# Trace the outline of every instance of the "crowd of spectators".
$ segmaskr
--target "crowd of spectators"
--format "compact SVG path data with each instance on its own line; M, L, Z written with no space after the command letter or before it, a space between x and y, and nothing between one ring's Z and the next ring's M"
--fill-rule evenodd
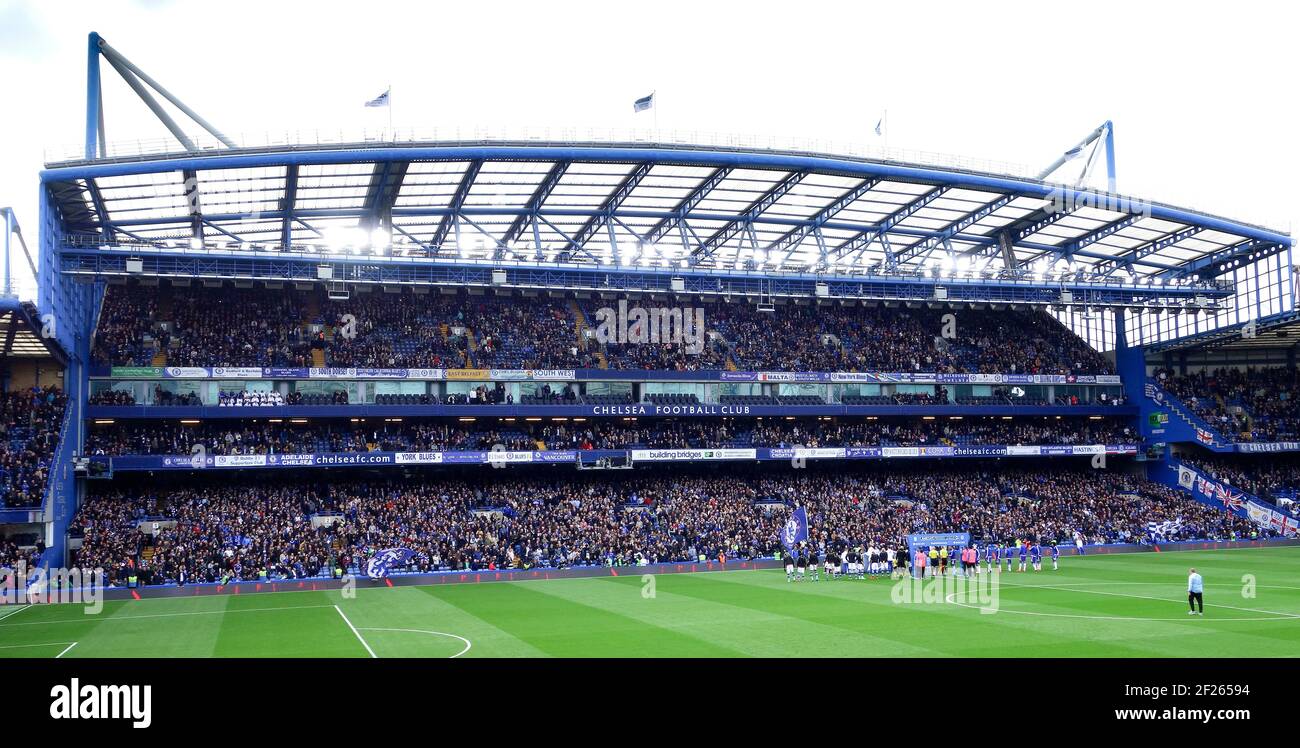
M824 447L1018 444L1132 444L1137 437L1122 419L921 420L900 418L862 421L757 419L663 420L529 423L476 428L440 419L374 423L345 421L302 424L262 421L207 422L202 424L182 424L175 421L119 423L88 429L85 448L89 455L190 455L197 444L213 455L335 452L479 450L500 446L511 451L619 449L639 448L658 449L749 447Z
M537 450L537 442L522 431L513 429L492 429L470 430L453 423L432 421L422 423L409 420L403 423L383 423L368 426L360 423L312 424L273 423L268 421L189 424L170 422L121 423L87 430L85 452L95 455L174 455L193 454L197 446L210 455L299 454L329 452L479 450L487 450L499 445L510 451Z
M1293 367L1270 367L1266 368L1223 368L1180 375L1169 369L1158 369L1154 375L1164 388L1184 402L1192 410L1216 428L1224 437L1237 441L1280 441L1300 439L1300 374Z
M900 308L784 307L773 313L760 313L743 304L718 306L711 319L706 306L706 319L733 348L733 356L742 369L783 369L821 371L857 371L866 370L908 372L1056 374L1113 374L1113 368L1102 356L1044 312L908 309Z
M47 483L49 464L59 440L67 401L63 393L55 387L32 388L0 393L0 507L24 507L41 505Z
M136 400L132 392L125 390L110 389L106 388L92 394L88 399L88 404L93 405L102 405L119 406L132 405L136 404Z
M592 334L598 327L594 307L580 311L552 298L430 293L355 293L345 300L330 300L320 291L213 288L168 289L166 304L157 303L158 289L114 285L107 294L94 347L97 364L147 365L156 350L165 352L168 366L311 366L313 348L320 348L329 366L392 368L597 368L673 370L723 369L731 365L744 370L875 371L962 373L1087 374L1113 373L1112 365L1045 312L783 305L766 313L743 301L705 303L702 347L690 346L679 334L662 343L622 343Z
M272 407L285 405L285 397L279 391L248 391L243 390L230 392L220 391L218 397L218 407Z
M969 531L975 541L1029 539L1072 543L1076 533L1087 542L1145 542L1148 522L1172 521L1178 526L1164 538L1231 539L1269 532L1166 488L1117 471L1059 468L1048 470L978 464L973 466L909 468L873 466L851 470L791 470L766 474L718 471L626 476L567 474L562 478L499 476L331 480L323 485L287 479L201 485L190 483L121 488L89 496L74 520L73 533L84 536L76 564L104 568L115 585L135 574L143 583L303 577L359 567L376 550L403 546L417 552L411 568L422 570L518 568L608 564L629 565L726 557L769 557L780 549L779 534L793 506L806 506L812 543L902 545L908 532Z
M154 331L157 324L157 295L144 289L135 289L113 286L108 289L101 304L99 318L92 349L92 359L95 363L119 366L145 366L150 364L156 350Z
M17 570L20 563L24 564L29 568L35 567L40 556L44 549L44 543L37 534L32 536L20 538L16 536L0 537L0 569L6 569Z
M1266 501L1275 502L1279 499L1294 499L1300 490L1300 456L1295 453L1276 453L1263 455L1230 455L1204 454L1193 457L1182 456L1183 461L1198 468L1210 477L1242 490Z

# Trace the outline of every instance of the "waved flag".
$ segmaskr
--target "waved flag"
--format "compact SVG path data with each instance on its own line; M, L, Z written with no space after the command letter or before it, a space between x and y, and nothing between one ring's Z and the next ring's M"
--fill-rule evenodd
M781 541L786 550L793 551L802 542L808 541L808 524L806 508L798 507L792 513L781 532Z
M390 567L404 565L416 554L413 550L406 548L391 548L377 551L368 562L366 572L368 577L372 579L381 579L388 575Z

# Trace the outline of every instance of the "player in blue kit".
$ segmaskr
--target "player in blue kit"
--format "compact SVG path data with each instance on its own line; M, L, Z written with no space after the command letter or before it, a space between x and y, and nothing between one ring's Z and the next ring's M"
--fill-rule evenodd
M1053 541L1050 551L1054 571L1059 569L1059 547L1057 543Z
M1034 571L1041 571L1042 567L1042 548L1036 540L1029 549L1031 565Z
M1022 541L1018 546L1018 571L1022 572L1026 571L1026 564L1029 542L1027 541Z
M986 545L985 554L986 567L991 574L1000 563L998 545L994 542L990 542Z

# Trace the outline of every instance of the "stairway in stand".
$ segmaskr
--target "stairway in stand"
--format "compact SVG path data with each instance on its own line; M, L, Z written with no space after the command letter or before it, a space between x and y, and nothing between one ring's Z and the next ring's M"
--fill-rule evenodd
M169 286L158 288L158 301L155 319L162 321L173 321L174 302L173 289ZM165 367L167 362L167 353L165 349L157 348L151 360L151 366L158 367Z
M586 330L592 328L585 313L576 300L570 298L568 305L575 322L575 345L581 351L588 351L590 340L586 334ZM596 347L594 351L600 369L608 369L608 361L604 352L600 347Z
M477 351L478 345L473 330L467 327L465 331L467 344L465 353L466 365L467 368L473 368L473 352Z

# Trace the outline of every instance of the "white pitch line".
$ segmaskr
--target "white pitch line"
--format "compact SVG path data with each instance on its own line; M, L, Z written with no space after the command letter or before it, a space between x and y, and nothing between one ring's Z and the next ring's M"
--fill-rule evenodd
M0 622L19 613L32 606L25 604L16 606L16 609L10 611L6 611L3 615L0 615Z
M1089 594L1094 594L1116 596L1174 603L1186 602L1181 600L1123 593L1081 589L1072 589L1064 585L1053 587L1070 592L1083 592ZM1265 614L1289 618L1300 618L1300 614L1291 613L1219 604L1206 603L1205 607L1213 607ZM1010 584L1005 586L1027 589L1038 587L1038 585L1018 585Z
M5 649L28 648L50 646L60 646L65 644L68 642L51 642L49 643L17 644L18 645L0 645L0 649Z
M1071 592L1117 596L1181 604L1182 600L1076 588L1092 585L1132 584L1153 585L1160 583L1120 583L1070 583L1046 585L1001 583L1001 586L1022 589L1053 589ZM1181 621L1186 619L1178 618L1151 618L1124 616L1105 616L1005 609L1000 612L1049 617L1078 618L1094 620L1145 621ZM1267 614L1274 618L1240 618L1214 619L1218 621L1262 621L1296 619L1300 618L1300 614L1207 603L1205 607L1215 607ZM945 596L945 601L963 607L976 608L953 599L957 593L952 593ZM1288 586L1283 589L1293 589Z
M472 643L467 638L454 634L436 631L419 629L393 628L377 628L367 627L359 630L371 631L413 633L419 633L442 636L457 639L464 643L465 647L459 652L449 658L456 658L468 652L472 647Z
M347 617L338 605L333 605L334 608L339 614L369 654L371 658L378 658L377 654L373 651L369 645L357 629Z
M55 657L56 660L61 658L70 651L79 643L74 641L66 648Z
M89 617L43 621L14 623L8 624L0 623L0 629L7 627L41 625L39 626L64 623L119 621L203 615L212 615L236 613L288 611L288 610L329 608L333 606L323 604L321 605L293 606L270 608L257 608L245 609L183 612L124 616L111 616L104 618Z

